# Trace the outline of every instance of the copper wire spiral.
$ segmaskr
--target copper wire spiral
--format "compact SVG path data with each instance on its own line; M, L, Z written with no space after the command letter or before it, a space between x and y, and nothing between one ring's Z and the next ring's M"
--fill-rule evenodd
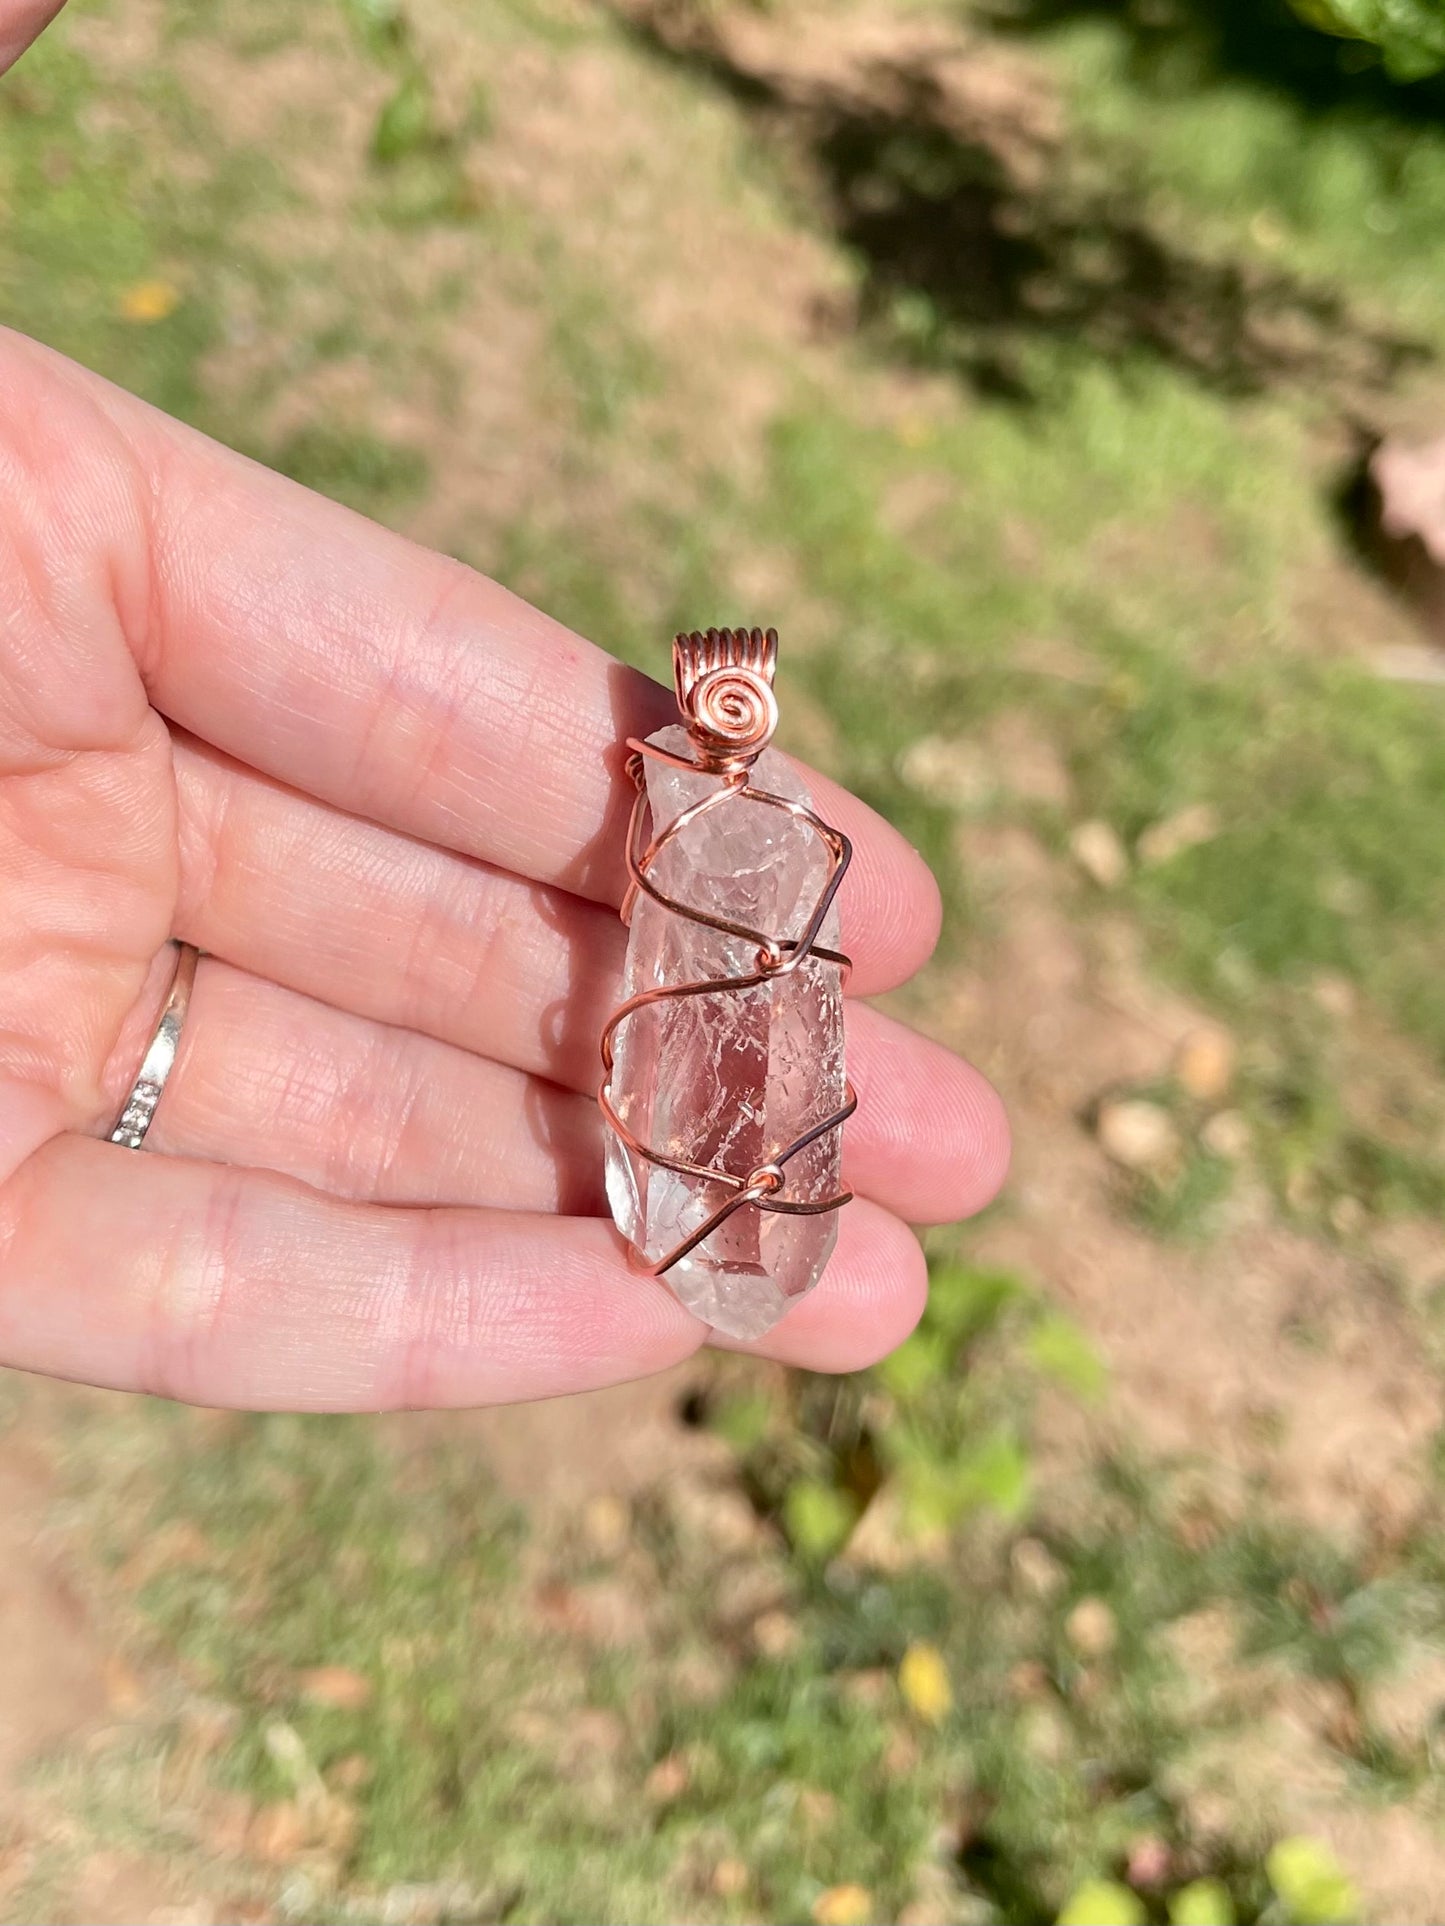
M624 1001L610 1016L600 1038L604 1076L598 1099L607 1122L628 1149L651 1164L716 1184L731 1193L697 1230L658 1261L646 1266L655 1276L667 1272L742 1206L795 1215L823 1214L851 1201L851 1191L813 1202L782 1197L788 1161L843 1124L858 1106L853 1085L845 1083L846 1103L745 1176L671 1157L642 1142L619 1116L610 1094L617 1030L636 1011L664 1000L747 990L796 971L809 956L837 965L844 983L852 965L844 953L819 945L818 936L852 858L851 841L807 806L752 786L750 768L776 728L778 710L772 688L777 647L776 630L702 630L678 635L673 645L677 698L696 754L693 760L630 737L627 770L637 790L629 825L627 855L630 885L621 910L627 923L640 890L673 914L756 945L756 967L747 973L646 990ZM689 825L740 795L804 822L821 838L829 857L823 888L800 936L789 939L700 911L669 896L649 875L662 851ZM644 757L719 777L719 787L681 811L664 832L643 842L648 810Z

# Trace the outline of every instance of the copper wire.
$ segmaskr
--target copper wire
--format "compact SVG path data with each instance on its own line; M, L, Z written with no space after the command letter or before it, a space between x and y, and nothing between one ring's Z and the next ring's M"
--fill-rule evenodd
M776 727L777 709L772 689L777 647L777 631L753 629L695 631L678 635L674 643L674 672L679 703L696 756L682 756L630 737L627 770L637 791L630 819L626 855L630 883L621 908L628 924L639 892L645 893L671 914L756 945L756 968L750 972L645 990L624 1001L609 1018L600 1037L604 1073L598 1099L606 1121L629 1151L655 1166L712 1183L732 1193L688 1238L646 1269L663 1275L744 1206L785 1214L814 1215L836 1210L852 1199L851 1190L817 1201L782 1197L788 1161L843 1124L857 1107L856 1091L845 1079L846 1102L746 1176L668 1156L640 1140L618 1114L610 1092L617 1029L640 1009L671 999L748 990L797 971L808 957L837 965L843 985L852 966L845 953L822 946L817 939L851 860L851 841L806 805L752 786L750 769ZM822 840L829 859L823 886L801 934L794 939L775 935L684 905L653 882L650 873L662 851L689 825L740 796L806 823ZM719 777L719 787L682 810L663 832L643 842L648 813L644 757Z

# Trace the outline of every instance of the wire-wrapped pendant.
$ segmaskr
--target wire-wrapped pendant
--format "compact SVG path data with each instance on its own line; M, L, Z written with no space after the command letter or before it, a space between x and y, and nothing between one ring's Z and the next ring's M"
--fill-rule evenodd
M849 963L839 947L836 894L852 854L847 838L821 820L792 764L767 746L777 722L775 630L693 631L674 640L674 672L682 721L630 746L629 770L638 790L629 836L630 887L622 914L631 927L623 999L603 1030L601 1105L608 1124L607 1187L614 1218L642 1264L665 1278L688 1309L733 1337L758 1337L819 1279L837 1236L836 1210L849 1198L841 1183L841 1126L857 1102L845 1076L842 995Z

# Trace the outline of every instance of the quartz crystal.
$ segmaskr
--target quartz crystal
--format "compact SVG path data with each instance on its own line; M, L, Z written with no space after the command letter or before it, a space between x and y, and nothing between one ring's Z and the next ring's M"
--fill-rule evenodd
M627 1017L618 1029L610 1092L619 1115L638 1140L667 1155L745 1178L845 1104L841 970L836 964L810 955L796 970L739 992L720 981L756 971L758 945L679 916L639 891L633 908L624 995L707 979L720 980L718 991L654 1002ZM657 854L649 879L674 901L784 940L801 937L828 879L828 848L811 825L741 792L688 824ZM742 1339L763 1335L818 1280L837 1237L837 1212L801 1216L744 1205L663 1275L685 1307L717 1330ZM613 1216L624 1235L654 1264L699 1227L731 1194L725 1186L651 1164L608 1131L607 1186ZM840 1194L841 1132L835 1128L787 1161L781 1199L818 1202ZM644 759L654 837L718 784L719 777ZM751 787L810 805L807 789L781 754L765 749L752 768ZM692 756L688 733L675 724L649 739L672 754ZM836 904L816 939L823 948L840 948Z

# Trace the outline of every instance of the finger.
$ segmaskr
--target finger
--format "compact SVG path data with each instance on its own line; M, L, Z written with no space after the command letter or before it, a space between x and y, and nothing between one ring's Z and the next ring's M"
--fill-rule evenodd
M705 1333L658 1281L627 1268L611 1227L595 1219L540 1218L522 1213L398 1210L331 1199L284 1177L150 1155L67 1135L42 1148L0 1191L0 1358L21 1369L217 1405L272 1409L347 1410L508 1402L584 1390L664 1368L692 1352ZM825 1367L874 1354L904 1320L877 1299L916 1289L916 1272L903 1276L905 1231L873 1206L858 1205L835 1254L805 1360ZM839 1318L868 1326L845 1337L833 1327Z
M341 1197L397 1205L452 1205L591 1215L604 1211L602 1119L594 1099L427 1037L351 1015L208 958L200 962L177 1060L146 1143L154 1151L281 1172ZM129 1086L129 1070L109 1092L113 1111L118 1113Z
M0 75L7 71L58 13L65 0L0 0Z
M248 970L378 1021L416 1030L583 1092L596 1087L599 1031L619 996L625 934L617 917L562 891L547 889L327 808L182 742L176 746L184 873L177 933ZM1008 1162L1008 1130L1002 1107L987 1080L951 1053L858 1003L848 1004L850 1071L864 1101L846 1136L850 1166L860 1187L913 1221L945 1221L979 1210L998 1190Z
M160 1151L279 1171L344 1197L383 1203L488 1206L583 1215L603 1212L603 1127L595 1100L441 1042L345 1013L207 958L200 965L178 1059L147 1142ZM991 1126L974 1116L974 1083L993 1096L981 1079L957 1078L949 1054L860 1008L864 1041L851 1050L859 1092L877 1091L844 1129L844 1177L849 1186L916 1222L948 1220L978 1206L977 1189L992 1177L978 1156L953 1161L940 1153L952 1141L984 1143ZM120 1111L132 1073L112 1071L109 1114Z
M555 886L548 886L327 806L181 733L173 741L181 855L180 934L257 972L375 1016L480 1047L472 1026L491 1010L512 1024L518 989L546 969L551 993L567 988L557 966L591 954L620 970L626 935L615 913ZM854 902L843 929L855 957L849 990L865 996L893 987L897 975L860 923L863 907ZM552 1075L549 1063L529 1060L521 1066ZM474 1002L469 1018L459 1007Z
M646 735L671 717L667 692L471 570L420 548L226 450L29 342L0 338L0 409L14 416L11 429L67 451L67 486L57 492L56 554L134 543L131 517L122 523L93 469L111 474L118 454L128 462L148 554L115 553L107 578L125 583L120 613L153 703L172 720L251 765L359 815L601 901L618 901L624 883L623 842L632 789L622 775L627 735ZM939 920L938 891L919 855L873 811L820 781L817 802L853 840L856 860L849 881L859 943L873 945L876 968L895 979L912 973L933 944ZM96 411L111 422L115 445L96 448Z
M844 1128L844 1176L847 1183L913 1224L942 1224L973 1216L994 1200L1005 1182L1010 1162L1010 1129L1002 1100L986 1077L954 1052L867 1005L850 1002L845 1006L847 1068L858 1097L858 1108Z
M858 1197L840 1213L838 1245L816 1288L792 1307L780 1323L761 1340L743 1341L710 1331L709 1342L715 1348L741 1352L816 1371L837 1373L864 1369L897 1348L916 1326L927 1300L928 1268L917 1239L895 1216Z

